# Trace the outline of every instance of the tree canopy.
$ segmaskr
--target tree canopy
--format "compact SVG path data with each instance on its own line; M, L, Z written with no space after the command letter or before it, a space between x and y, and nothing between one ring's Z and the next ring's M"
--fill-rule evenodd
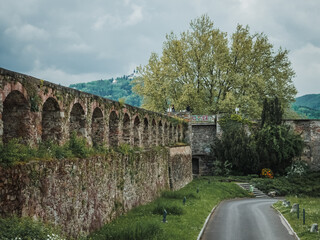
M288 57L288 51L281 49L274 51L273 46L269 41L266 35L262 33L251 34L248 26L239 25L229 39L227 34L215 28L213 22L206 14L190 22L190 29L181 33L179 37L173 33L167 34L166 39L163 45L162 55L160 56L155 53L151 54L148 64L138 68L140 76L134 80L134 90L143 97L143 107L150 110L164 112L170 104L174 104L177 111L184 109L189 105L195 114L202 114L232 112L237 106L243 115L255 118L260 116L263 104L263 99L277 97L285 109L294 99L296 91L291 79L295 75Z

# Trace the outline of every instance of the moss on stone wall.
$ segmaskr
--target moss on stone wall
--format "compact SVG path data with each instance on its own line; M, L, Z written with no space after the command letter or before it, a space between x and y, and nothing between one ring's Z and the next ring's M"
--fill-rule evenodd
M35 162L31 162L27 164L21 164L5 169L0 168L0 186L4 189L0 193L0 216L13 213L24 216L28 216L59 224L69 235L76 236L81 233L87 233L98 228L105 223L136 206L149 202L159 196L160 192L169 188L168 163L180 172L185 170L191 157L190 151L185 153L189 156L182 157L181 152L172 159L170 159L169 149L164 147L155 147L148 150L134 148L126 146L103 154L83 159L78 158ZM187 170L184 175L180 174L183 179L177 181L176 189L185 184L186 180L191 181L192 176ZM180 158L180 165L186 166L180 170L178 166Z

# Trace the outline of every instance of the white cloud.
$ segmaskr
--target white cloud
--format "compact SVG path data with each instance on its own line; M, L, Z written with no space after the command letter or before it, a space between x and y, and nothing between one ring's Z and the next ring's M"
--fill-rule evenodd
M0 66L5 68L24 73L31 73L36 77L40 77L55 82L62 78L69 85L68 81L89 81L109 77L115 77L130 73L136 65L147 64L151 52L161 53L162 44L165 39L165 34L172 31L178 35L183 31L188 30L190 21L206 13L214 22L216 27L230 36L235 30L237 24L249 25L251 33L264 32L276 49L281 46L286 49L290 50L290 58L297 75L294 81L299 93L320 92L317 88L320 77L319 68L319 62L320 32L316 30L316 25L320 20L320 0L310 0L306 1L296 0L178 0L128 0L112 1L96 0L86 1L70 0L66 1L60 0L53 1L47 0L1 0L0 15ZM100 76L103 71L107 76Z
M117 28L122 25L122 21L120 17L116 16L113 16L109 14L105 14L105 15L98 17L98 19L94 22L93 27L94 30L101 30L107 27L110 28Z
M87 82L95 80L104 79L108 79L112 77L105 74L97 73L71 74L63 71L54 67L40 69L36 68L26 74L37 77L37 78L52 82L58 84L65 86L70 86L68 85L83 82Z
M294 51L289 55L292 60L293 67L296 72L295 85L299 92L298 97L305 94L320 93L320 48L309 43L301 48Z
M92 47L84 43L77 44L75 43L73 44L72 44L67 47L67 51L71 52L80 53L88 53L92 52Z
M133 11L128 17L124 24L124 25L128 26L135 25L141 21L143 20L142 7L134 4L132 6L132 11Z
M37 27L30 24L26 24L19 26L15 26L7 28L4 32L7 36L11 37L23 42L24 41L29 41L44 40L49 38L49 34L43 29Z

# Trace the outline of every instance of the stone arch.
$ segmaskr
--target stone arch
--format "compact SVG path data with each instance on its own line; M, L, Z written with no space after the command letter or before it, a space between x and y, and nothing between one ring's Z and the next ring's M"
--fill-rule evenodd
M149 145L149 123L147 118L144 118L143 130L142 139L142 144L144 147L148 147Z
M182 142L182 136L181 127L182 126L178 125L178 142Z
M92 137L91 135L93 145L100 145L103 143L104 139L104 127L103 114L102 110L98 107L96 107L93 112L92 117L92 124L91 128L92 132Z
M134 120L133 131L133 145L136 146L140 146L140 130L139 132L140 124L140 120L138 116L137 117L136 116Z
M42 141L46 141L51 140L55 142L60 142L62 139L62 122L60 112L60 107L56 99L52 97L49 97L45 102L43 105L42 112Z
M85 137L86 135L86 119L85 112L83 108L80 103L75 103L72 108L71 112L70 112L69 131L70 137L72 133L75 132L77 136L80 136Z
M24 143L30 140L32 122L31 124L30 105L25 97L20 91L14 90L8 94L3 103L3 111L2 115L3 125L3 142L6 143L14 138L21 138Z
M130 123L130 118L128 114L126 113L125 112L123 119L123 134L122 139L123 137L123 142L127 144L130 144L130 132L131 128Z
M113 111L110 113L109 120L109 144L111 147L115 147L118 146L119 138L118 139L119 131L119 120L118 116L115 111Z
M163 128L161 120L160 119L158 126L158 145L163 145Z
M156 146L157 142L157 133L156 129L157 131L156 122L154 118L152 121L152 128L151 141L151 145Z

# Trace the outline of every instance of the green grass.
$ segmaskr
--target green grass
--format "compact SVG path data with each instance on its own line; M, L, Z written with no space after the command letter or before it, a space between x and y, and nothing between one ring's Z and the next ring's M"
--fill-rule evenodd
M178 191L170 193L165 191L160 198L149 204L137 207L125 215L118 218L109 224L105 225L102 229L91 234L88 239L147 239L149 240L154 239L160 240L164 239L187 240L192 240L196 239L208 215L214 206L218 204L221 200L239 197L249 197L248 193L240 188L234 183L220 182L216 179L212 177L208 177L194 180L185 187ZM167 223L162 222L163 218L162 213L164 208L168 211ZM185 195L187 199L185 205L183 205L183 199ZM197 194L197 187L199 191Z
M310 228L313 223L319 223L320 217L320 198L302 197L304 198L290 197L286 197L286 200L290 201L291 206L295 203L299 203L300 212L298 220L297 213L290 213L291 207L287 207L282 206L282 201L277 202L274 207L281 212L288 221L301 240L319 240L320 238L319 233L310 233ZM305 225L303 225L302 209L304 208L306 213L306 218Z

